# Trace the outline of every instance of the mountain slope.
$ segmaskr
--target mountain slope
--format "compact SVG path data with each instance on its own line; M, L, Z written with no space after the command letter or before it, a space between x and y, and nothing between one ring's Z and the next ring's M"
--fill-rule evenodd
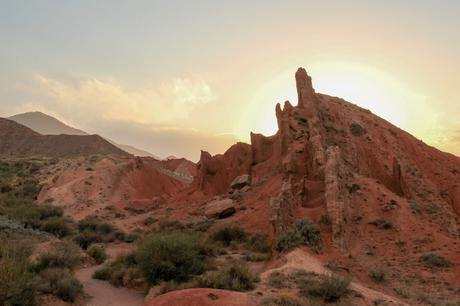
M71 135L90 135L83 131L69 126L53 117L48 115L41 112L28 112L26 113L18 114L10 117L7 119L12 120L33 130L43 135L58 135L62 134ZM151 157L157 159L161 159L161 158L147 151L138 149L132 146L128 145L119 144L111 140L107 139L110 143L124 151L136 156Z
M17 114L6 119L14 121L27 127L43 135L57 135L61 134L74 135L89 135L83 131L69 126L60 121L53 117L48 115L41 112L26 112L28 113Z
M0 118L0 157L61 157L84 156L96 154L106 155L113 154L123 156L129 156L129 154L114 146L98 135L42 135L30 129L11 120Z

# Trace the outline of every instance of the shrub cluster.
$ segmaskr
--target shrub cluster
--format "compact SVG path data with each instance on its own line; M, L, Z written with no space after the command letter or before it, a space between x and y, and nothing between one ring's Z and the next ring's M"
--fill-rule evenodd
M248 269L248 268L240 264L235 263L228 266L222 267L216 271L207 272L197 279L197 285L200 287L222 289L228 290L241 291L246 291L251 290L255 288L255 284L258 280Z
M308 296L319 297L326 302L333 302L338 300L342 297L349 291L350 279L348 278L333 274L327 275L321 275L316 278L310 278L300 283L300 288L303 295Z
M424 253L420 258L420 259L424 264L426 266L432 268L444 268L452 266L452 262L437 254L433 253Z
M321 239L321 234L320 229L318 225L308 220L297 220L292 228L280 235L276 244L276 249L279 251L285 251L300 245L306 245L311 247L316 248L320 247Z
M38 283L38 291L45 293L52 294L59 297L64 301L73 302L77 294L82 291L82 286L80 282L76 279L70 270L65 268L50 268L45 270L44 270L39 274Z
M239 226L233 225L229 225L220 228L213 232L210 237L212 241L217 242L221 242L223 245L228 246L233 242L242 242L246 240L247 239L247 235L245 231L241 228Z
M117 233L114 226L108 223L102 222L96 217L87 217L79 222L78 225L79 234L74 238L77 243L84 249L86 250L91 244L95 243L110 242L115 240L118 234Z
M171 280L180 281L184 281L195 275L202 273L204 269L205 259L204 248L199 238L196 234L185 232L156 232L145 237L139 244L136 254L136 259L148 282L154 284L162 280L167 281Z
M106 259L107 257L104 245L98 244L94 244L89 247L88 247L87 251L88 255L92 257L96 262L98 264L99 264L103 263Z

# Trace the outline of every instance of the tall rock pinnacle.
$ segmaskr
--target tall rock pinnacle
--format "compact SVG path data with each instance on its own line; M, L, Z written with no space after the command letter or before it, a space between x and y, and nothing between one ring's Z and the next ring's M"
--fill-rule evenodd
M315 98L315 92L312 85L312 79L307 73L305 69L301 67L297 71L295 75L296 80L296 84L298 96L298 106L302 107L306 107L307 106L309 101L313 101Z

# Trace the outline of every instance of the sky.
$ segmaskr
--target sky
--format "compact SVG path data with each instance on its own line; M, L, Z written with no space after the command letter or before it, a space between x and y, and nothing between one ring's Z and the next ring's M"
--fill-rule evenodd
M251 130L269 135L276 132L275 104L287 100L296 103L294 72L299 66L305 67L311 76L317 92L338 96L368 109L424 141L445 151L460 155L460 34L459 1L393 1L327 1L197 0L193 1L49 0L0 0L0 118L28 111L43 111L77 128L107 137L119 143L130 144L163 157L173 155L198 160L201 149L220 154L237 141L248 141Z

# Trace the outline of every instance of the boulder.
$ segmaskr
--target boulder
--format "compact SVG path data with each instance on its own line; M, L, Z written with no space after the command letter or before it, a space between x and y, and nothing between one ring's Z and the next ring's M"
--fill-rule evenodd
M237 177L232 181L231 186L232 189L240 189L251 184L251 176L247 174L245 174Z
M228 217L232 215L236 212L235 206L233 200L228 198L226 199L214 200L208 203L205 208L205 216L209 218L218 218L220 219Z

